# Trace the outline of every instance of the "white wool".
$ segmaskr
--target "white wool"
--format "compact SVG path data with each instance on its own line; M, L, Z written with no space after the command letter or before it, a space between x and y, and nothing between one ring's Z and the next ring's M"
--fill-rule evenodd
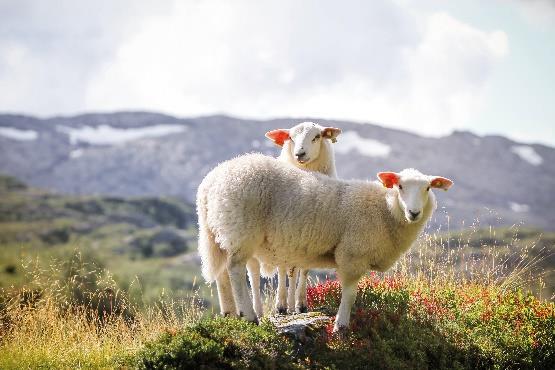
M376 182L338 180L317 173L300 170L273 158L257 154L249 154L221 163L206 176L199 187L197 195L197 208L199 215L199 250L204 278L210 282L216 280L224 295L230 297L230 288L238 311L251 321L257 320L248 294L244 272L248 260L254 258L261 262L281 266L295 266L306 269L323 267L336 268L343 287L343 295L336 322L336 328L347 325L359 278L368 270L386 271L412 244L435 209L435 197L430 190L418 221L410 222L398 216L403 212L398 188L388 189ZM402 181L411 182L410 173L403 173ZM230 274L220 274L226 268Z

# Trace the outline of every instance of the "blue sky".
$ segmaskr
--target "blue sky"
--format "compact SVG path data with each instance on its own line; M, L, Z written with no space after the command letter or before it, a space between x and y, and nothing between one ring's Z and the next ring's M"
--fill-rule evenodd
M256 1L243 0L135 1L0 1L0 111L47 116L95 111L149 110L184 116L224 113L248 118L297 117L319 117L371 122L433 136L445 135L455 130L468 130L481 134L501 134L520 141L555 144L555 73L555 2L551 0L523 0L457 1L451 0L341 1L310 0Z
M519 140L548 143L553 146L555 142L555 5L555 1L532 1L489 1L485 2L469 1L460 2L451 1L446 8L446 2L431 2L426 5L436 9L446 9L463 21L484 30L502 29L506 34L509 41L509 53L499 64L491 76L486 89L486 104L473 121L467 123L469 129L479 133L501 133Z

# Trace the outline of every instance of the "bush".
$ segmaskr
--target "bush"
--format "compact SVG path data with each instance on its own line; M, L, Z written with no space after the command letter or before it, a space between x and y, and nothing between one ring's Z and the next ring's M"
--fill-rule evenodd
M163 257L172 257L186 252L188 249L187 241L175 231L171 229L162 229L151 232L147 232L135 238L131 243L134 251L144 258Z
M59 228L55 228L47 231L39 235L40 239L45 243L49 245L63 244L69 242L71 235L71 230L67 227L63 227Z
M135 360L138 367L144 369L181 368L198 368L211 369L234 368L277 369L290 369L299 367L293 356L293 347L292 342L278 334L273 326L267 321L258 326L240 319L217 317L203 320L196 325L175 333L166 333L156 340L146 344L143 350L139 352Z

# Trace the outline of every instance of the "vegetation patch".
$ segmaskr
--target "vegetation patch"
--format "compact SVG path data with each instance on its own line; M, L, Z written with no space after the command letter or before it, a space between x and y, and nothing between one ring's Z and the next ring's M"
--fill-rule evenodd
M555 364L555 304L551 302L542 302L530 294L523 294L521 290L508 291L499 286L487 286L470 283L431 286L425 282L398 276L379 278L373 273L359 282L357 299L348 333L341 338L331 333L332 325L328 329L328 336L321 339L321 345L328 347L327 351L316 350L311 353L313 359L323 364L348 365L353 368L380 367L387 363L392 368L475 368L526 369L553 368ZM308 308L336 312L341 292L338 281L327 281L308 288Z
M155 341L146 344L144 349L136 356L136 367L146 369L179 368L233 369L238 368L273 369L291 369L300 367L293 355L293 345L291 341L278 333L269 321L264 320L259 326L236 318L228 318L216 317L210 319L206 319L193 326L174 333L164 333Z

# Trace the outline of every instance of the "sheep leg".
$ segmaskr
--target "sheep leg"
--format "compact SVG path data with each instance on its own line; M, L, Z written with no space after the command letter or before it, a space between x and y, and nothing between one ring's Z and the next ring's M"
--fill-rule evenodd
M340 304L336 318L334 327L333 332L337 332L348 327L350 318L351 309L353 305L356 298L357 290L357 284L360 276L356 276L344 274L339 274L339 279L341 283L342 291L342 295Z
M216 281L217 288L221 314L224 316L232 315L233 316L237 315L236 307L235 302L233 295L229 275L225 269L218 277Z
M260 289L260 264L258 260L252 257L247 264L247 268L249 276L251 286L253 303L254 307L253 307L257 317L263 317L263 312L262 301Z
M279 314L287 314L287 298L286 281L287 277L286 272L286 268L279 266L278 269L278 285L277 289L276 312Z
M299 271L297 268L293 267L288 270L288 279L289 279L287 303L288 305L288 312L293 313L295 312L295 293L297 285L298 271Z
M307 276L309 271L306 269L301 269L298 284L296 291L296 302L295 311L298 313L304 313L308 311L307 304Z
M228 271L232 290L235 301L237 311L241 317L245 317L249 321L258 323L258 320L254 311L252 302L249 294L248 293L248 289L246 277L246 261L231 257L228 262Z

